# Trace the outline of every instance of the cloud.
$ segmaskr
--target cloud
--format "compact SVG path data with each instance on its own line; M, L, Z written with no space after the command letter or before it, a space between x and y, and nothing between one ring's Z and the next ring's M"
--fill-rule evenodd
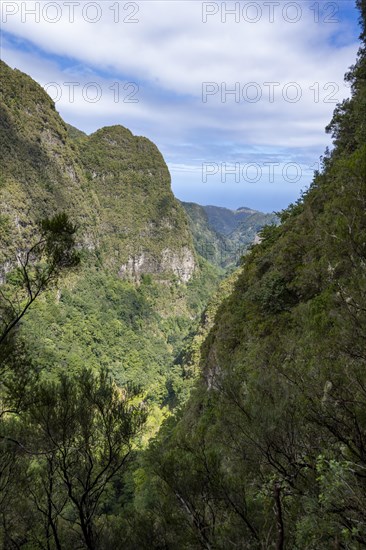
M330 118L336 102L350 95L343 82L343 74L354 60L358 47L353 19L342 3L327 3L341 9L334 13L324 5L298 2L236 2L223 3L173 0L162 2L150 0L141 2L73 2L16 2L2 2L2 18L6 38L3 50L4 60L29 74L43 85L54 81L58 85L47 89L52 97L61 89L61 95L56 106L66 120L90 133L103 125L121 123L137 134L144 134L157 143L170 165L174 167L173 184L179 179L177 166L182 165L181 178L185 173L184 166L195 166L197 171L203 162L242 162L243 158L256 162L260 156L283 162L290 158L304 164L315 162L329 141L323 130ZM66 82L77 82L72 102ZM239 13L225 15L222 6L231 9L239 5ZM204 102L202 94L208 87L203 83L213 83ZM39 4L39 14L33 15L28 11ZM18 12L10 15L15 3ZM70 9L74 9L72 22ZM319 13L313 11L320 5Z

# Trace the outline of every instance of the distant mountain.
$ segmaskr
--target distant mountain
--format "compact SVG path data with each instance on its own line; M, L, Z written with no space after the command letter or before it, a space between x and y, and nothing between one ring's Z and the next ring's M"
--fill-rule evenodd
M274 214L267 214L245 207L241 207L236 210L215 206L202 206L195 203L182 202L189 219L195 247L198 253L212 263L224 267L237 263L242 255L246 252L248 246L254 243L260 231L265 225L278 224L278 217Z
M242 218L238 225L235 228L228 236L229 239L237 245L247 246L255 242L258 237L258 235L264 226L269 225L277 225L279 221L278 217L274 214L263 213L258 211L248 211Z
M249 208L243 207L233 210L226 208L209 205L203 207L208 217L209 223L217 232L223 235L230 235L238 226L242 222L256 212L256 211Z
M207 214L204 208L199 204L188 202L181 202L187 214L195 248L198 254L215 265L223 266L231 262L232 254L231 246L229 241L225 236L221 234L211 225Z

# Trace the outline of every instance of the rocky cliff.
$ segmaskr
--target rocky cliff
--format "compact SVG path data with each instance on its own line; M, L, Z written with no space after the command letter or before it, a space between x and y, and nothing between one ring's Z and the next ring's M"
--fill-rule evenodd
M88 136L65 124L55 109L55 105L43 89L29 77L1 62L0 69L0 118L1 161L0 197L2 224L7 229L3 233L2 261L24 247L39 219L63 210L79 225L80 247L87 251L93 263L98 263L124 277L139 279L143 273L153 274L162 279L172 276L186 282L191 278L196 266L191 236L183 208L173 196L170 185L170 175L163 158L155 145L144 137L137 137L121 125L104 128Z

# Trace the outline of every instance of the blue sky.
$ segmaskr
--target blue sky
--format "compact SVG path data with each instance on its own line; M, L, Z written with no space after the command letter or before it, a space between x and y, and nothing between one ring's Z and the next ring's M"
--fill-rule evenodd
M44 87L55 101L57 109L66 121L88 133L106 125L121 124L137 135L144 135L156 143L162 152L171 172L173 192L182 200L231 207L248 206L265 211L280 210L296 199L309 183L325 148L331 141L324 131L336 103L350 94L343 80L344 73L354 61L358 47L358 16L353 0L331 2L300 0L296 2L276 1L210 2L168 0L77 2L12 2L4 0L1 5L2 37L2 60L27 73Z

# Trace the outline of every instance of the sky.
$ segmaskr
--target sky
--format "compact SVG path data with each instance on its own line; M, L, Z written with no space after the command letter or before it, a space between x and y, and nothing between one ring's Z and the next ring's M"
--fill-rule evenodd
M235 208L246 206L267 212L278 211L297 199L310 183L326 146L331 146L331 137L323 130L330 120L336 104L349 96L350 90L344 82L344 73L354 63L359 45L358 14L353 1L272 0L229 2L202 2L197 0L89 1L1 1L1 58L12 67L20 69L39 82L54 100L57 109L65 121L89 134L104 126L120 124L156 143L168 164L174 193L181 200Z

